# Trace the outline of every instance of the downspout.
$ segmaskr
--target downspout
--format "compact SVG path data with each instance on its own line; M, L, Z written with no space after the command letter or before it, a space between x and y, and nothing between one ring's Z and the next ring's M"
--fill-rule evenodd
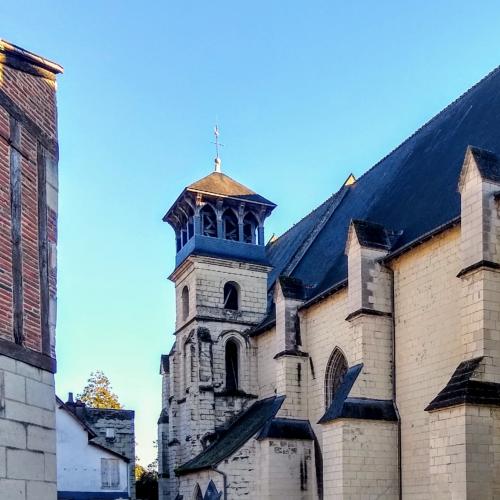
M398 463L398 475L399 495L399 499L402 500L402 457L401 434L401 420L396 403L396 334L395 297L395 293L394 272L392 268L381 262L381 265L390 273L391 279L391 314L392 358L392 398L397 414L398 419L397 422L397 437L398 445L397 443Z
M227 500L227 474L222 471L218 469L217 468L216 466L212 466L211 469L212 470L217 473L221 474L223 478L223 499L226 500Z

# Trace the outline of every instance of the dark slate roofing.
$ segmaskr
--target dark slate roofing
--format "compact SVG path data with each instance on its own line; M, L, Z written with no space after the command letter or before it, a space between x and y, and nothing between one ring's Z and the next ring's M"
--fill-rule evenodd
M285 276L281 276L279 279L281 289L285 297L293 299L302 300L305 298L305 294L306 292L301 281L297 278Z
M284 400L284 396L274 396L256 402L248 409L241 413L231 426L222 434L220 438L197 456L176 469L176 474L181 475L215 466L230 455L236 451L247 441L258 432L259 432L266 423L276 415Z
M358 364L348 369L342 382L336 392L332 403L318 423L326 423L339 418L366 419L375 420L398 421L397 413L393 401L368 398L357 398L348 396L357 378L363 367L363 364Z
M355 233L361 246L386 250L390 250L394 243L397 237L394 233L386 229L382 225L367 221L352 219L352 226Z
M273 418L264 426L258 437L259 440L268 438L281 439L310 440L314 440L314 433L309 421L308 420L304 420L285 418Z
M347 277L347 258L344 253L349 224L354 219L370 221L402 233L392 249L394 252L460 215L460 198L457 189L461 169L468 144L500 153L500 68L498 68L437 115L351 185L343 187L346 191L340 202L290 274L311 287L309 298L316 296ZM270 287L287 266L297 250L315 227L331 202L330 198L281 237L267 246L270 262L275 268L270 276ZM490 168L494 163L487 161Z
M274 283L278 276L281 275L285 268L303 246L316 227L318 227L325 218L331 208L337 204L341 197L344 190L341 190L334 194L318 207L292 227L282 235L268 244L266 248L268 256L273 268L269 276L269 282L271 286Z
M477 166L483 179L489 180L495 182L500 182L500 159L496 154L490 151L471 146L469 146L469 150L475 160Z
M212 172L212 173L193 183L186 188L187 191L205 193L234 198L243 201L248 201L271 206L274 208L275 204L246 187L225 174L218 172Z
M496 383L486 382L471 379L476 369L478 368L483 357L479 357L460 363L447 384L424 410L430 411L466 403L473 404L480 404L500 406L500 384Z

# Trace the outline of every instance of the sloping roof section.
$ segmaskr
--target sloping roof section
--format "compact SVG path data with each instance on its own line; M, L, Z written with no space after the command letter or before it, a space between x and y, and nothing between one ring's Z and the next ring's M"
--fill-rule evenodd
M197 456L176 469L176 474L181 475L204 469L210 468L217 465L223 460L236 451L253 436L262 429L265 424L276 415L284 400L284 396L274 396L256 402L247 410L242 413L235 421L221 436L218 440Z
M500 184L500 159L495 153L469 145L468 149L474 158L477 166L483 179L495 182Z
M309 300L347 278L347 257L344 252L349 225L352 219L366 220L402 233L390 249L392 253L437 228L446 224L460 215L460 198L457 187L461 170L468 145L500 153L500 68L497 68L476 85L438 114L352 184L343 188L347 188L344 195L330 215L323 222L322 228L294 266L290 275L299 279L309 288ZM270 288L320 222L332 201L332 197L267 247L269 258L275 268L270 277ZM481 153L479 157L481 167L490 179L500 177L500 166L492 156Z
M431 411L466 403L471 404L500 406L500 383L485 382L478 380L473 380L474 373L479 367L483 357L473 358L460 363L445 387L439 393L424 410Z
M218 172L212 172L212 173L193 183L186 188L187 191L204 193L231 198L243 201L247 201L275 207L275 204L246 187L225 174Z
M324 424L334 420L342 418L393 421L397 421L398 418L395 406L392 400L384 400L369 398L362 398L348 397L353 386L363 367L363 363L352 366L348 369L343 380L335 393L332 403L318 423Z

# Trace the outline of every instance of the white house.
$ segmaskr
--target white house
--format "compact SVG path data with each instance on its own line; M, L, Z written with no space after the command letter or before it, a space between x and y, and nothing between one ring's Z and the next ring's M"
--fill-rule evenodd
M66 404L56 397L57 466L57 480L58 500L107 500L130 499L130 460L124 456L101 444L94 441L98 434Z

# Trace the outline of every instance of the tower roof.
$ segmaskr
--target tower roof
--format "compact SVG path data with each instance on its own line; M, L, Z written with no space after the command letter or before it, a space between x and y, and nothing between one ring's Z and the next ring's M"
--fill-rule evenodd
M212 173L193 183L186 188L187 191L204 193L219 196L233 198L238 200L251 202L275 207L276 205L230 177L220 172L212 172Z

